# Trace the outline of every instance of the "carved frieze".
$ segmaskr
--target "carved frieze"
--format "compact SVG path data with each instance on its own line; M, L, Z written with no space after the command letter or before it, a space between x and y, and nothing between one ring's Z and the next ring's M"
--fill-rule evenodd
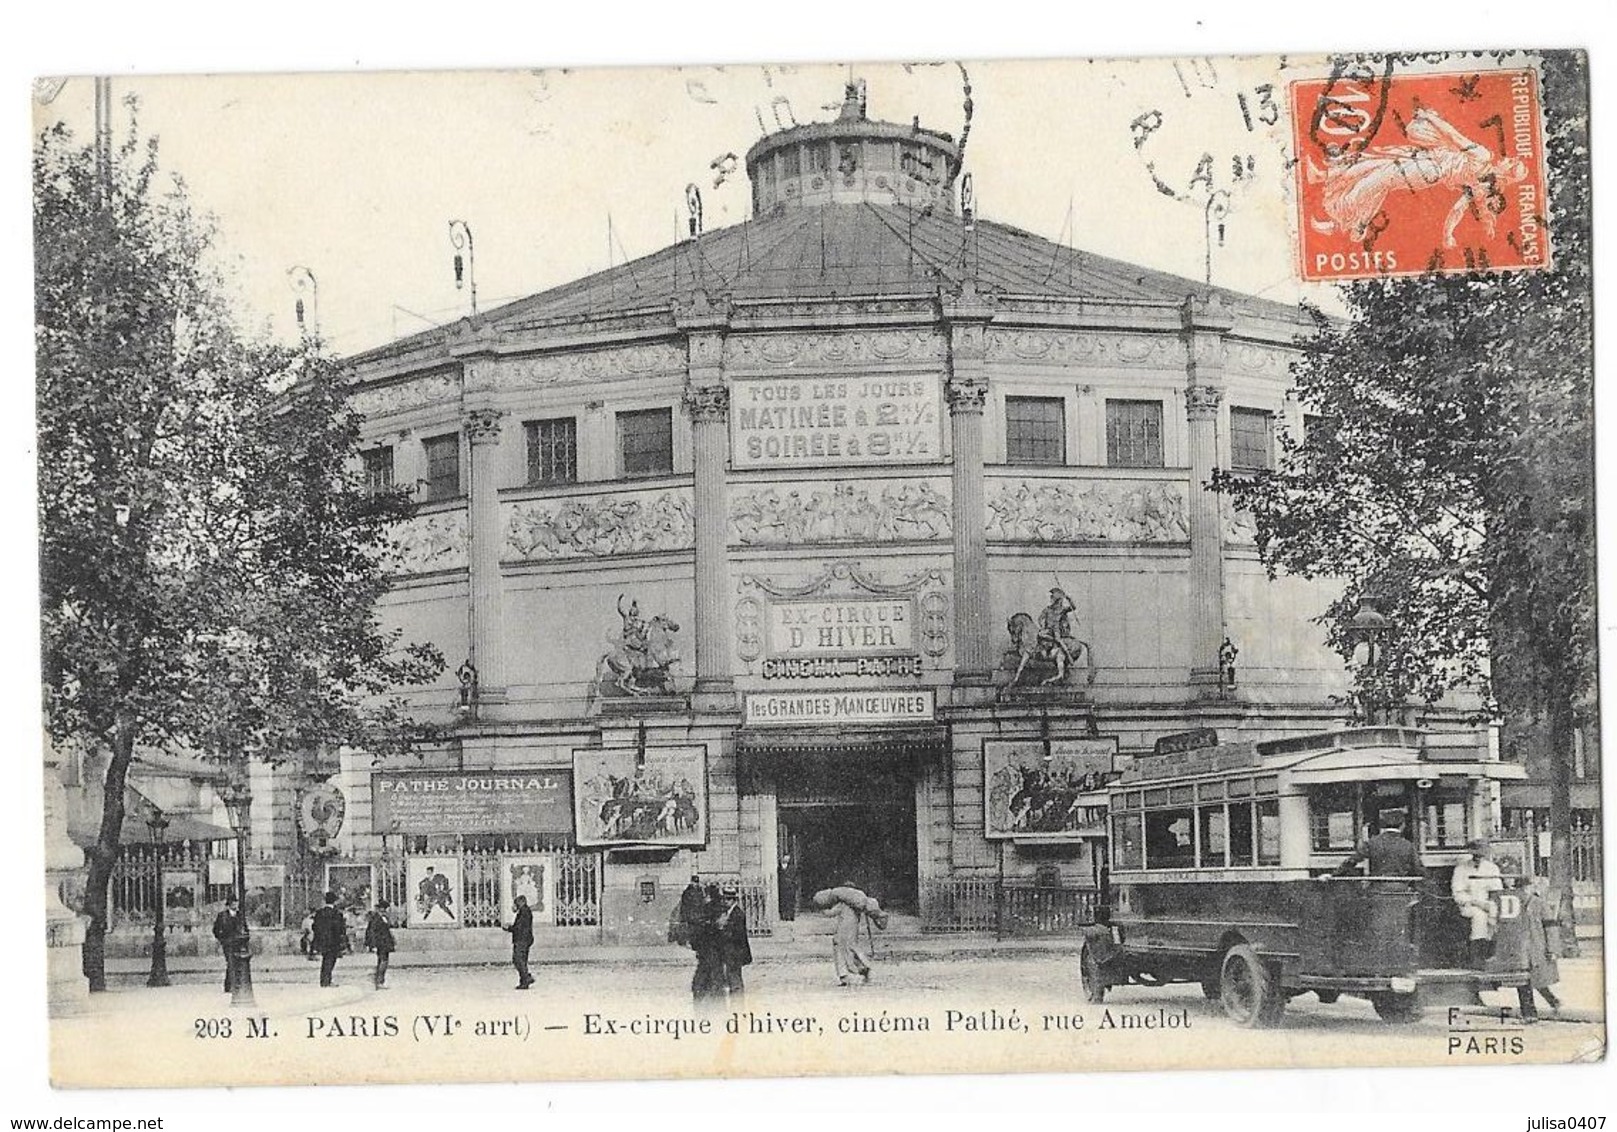
M724 357L727 367L781 367L871 363L898 361L941 361L944 355L943 337L934 329L883 329L845 332L798 333L731 335L724 340Z
M1220 496L1220 503L1224 542L1228 544L1245 545L1255 545L1257 533L1256 521L1250 511L1236 508L1228 496Z
M952 532L949 496L926 479L837 483L825 488L804 485L790 488L770 487L732 493L729 501L731 542L755 546L780 546L832 542L898 542L950 539Z
M1025 360L1067 364L1080 363L1113 364L1120 362L1133 364L1178 365L1183 361L1183 350L1179 342L1167 335L1129 334L1092 331L1058 331L991 327L987 330L986 355L987 360Z
M492 385L496 390L510 391L534 388L556 383L594 383L658 373L683 373L686 368L686 353L683 346L670 343L652 343L607 349L551 354L501 360L495 367L492 376Z
M467 566L467 516L464 509L414 516L394 526L390 535L398 557L391 567L399 574L418 574L452 570L464 570Z
M1285 376L1289 373L1292 362L1301 355L1281 347L1245 342L1231 344L1226 361L1231 367L1248 374L1268 376Z
M542 561L690 550L694 545L694 511L690 489L671 489L658 492L617 493L569 498L541 499L507 503L501 507L506 517L505 560Z
M1189 540L1187 489L1184 483L1140 480L1089 481L1087 480L1001 480L991 482L987 492L987 535L991 540L1007 542L1059 543L1103 541L1152 542L1181 542Z
M437 374L383 387L356 391L348 397L350 406L363 417L370 418L401 412L428 405L457 403L460 396L460 377L455 374Z

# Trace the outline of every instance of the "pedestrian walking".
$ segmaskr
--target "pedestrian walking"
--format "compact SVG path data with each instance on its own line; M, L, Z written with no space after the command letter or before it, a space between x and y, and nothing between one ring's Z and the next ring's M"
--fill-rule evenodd
M850 986L850 976L857 976L865 983L870 982L871 972L869 960L873 946L867 948L860 937L870 935L870 909L874 906L879 917L877 923L885 929L886 915L872 898L849 881L844 881L842 885L816 893L812 901L826 915L835 917L832 939L833 968L839 985Z
M669 942L691 947L691 935L692 927L700 916L706 903L706 896L698 874L693 874L682 893L673 919L670 925Z
M743 968L752 962L745 910L741 905L739 884L735 881L725 881L720 890L720 905L715 922L720 962L720 979L725 993L734 1007L744 992Z
M721 894L718 885L710 883L704 890L704 903L692 922L690 945L696 956L696 966L692 981L692 993L695 1004L699 1009L724 996L724 976L721 932L717 922L721 906Z
M366 948L376 954L376 965L374 975L374 984L377 989L385 989L385 981L391 953L395 950L395 937L387 917L388 901L381 898L369 914L364 940Z
M321 957L320 986L327 987L334 985L333 978L337 960L346 949L347 935L347 925L342 913L336 906L337 894L329 890L325 895L325 905L314 913L312 927L312 947Z
M525 896L517 895L514 902L515 910L512 924L505 928L510 934L512 945L512 961L519 978L516 990L528 990L534 982L529 969L529 954L534 941L533 914Z
M1547 899L1545 882L1539 878L1529 878L1522 890L1523 904L1520 912L1525 964L1531 982L1517 988L1521 1017L1531 1020L1539 1017L1534 993L1542 995L1553 1011L1558 1011L1562 1002L1552 989L1559 981L1558 960L1561 927L1558 916L1558 903Z
M234 959L233 943L242 932L246 922L240 913L235 895L231 894L226 897L224 908L217 914L212 926L212 934L220 945L225 959L225 968L223 986L225 993L233 992L236 967Z

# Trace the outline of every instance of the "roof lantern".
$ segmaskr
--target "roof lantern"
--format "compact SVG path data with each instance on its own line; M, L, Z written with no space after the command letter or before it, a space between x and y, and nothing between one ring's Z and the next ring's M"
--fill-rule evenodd
M796 125L766 136L750 148L744 160L752 186L753 215L762 217L792 209L839 203L901 204L914 208L929 207L952 214L954 210L954 185L960 166L959 149L950 135L921 127L918 117L910 126L868 119L864 80L848 82L841 110L833 121Z

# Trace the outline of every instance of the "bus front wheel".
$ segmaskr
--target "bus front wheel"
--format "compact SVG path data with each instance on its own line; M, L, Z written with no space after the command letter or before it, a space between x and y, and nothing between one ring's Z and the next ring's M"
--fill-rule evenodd
M1386 1022L1396 1024L1406 1024L1416 1022L1421 1016L1422 1010L1418 995L1389 992L1381 992L1371 996L1371 1002L1378 1016Z
M1226 1015L1239 1026L1250 1028L1276 1024L1283 1013L1286 999L1266 966L1249 944L1238 944L1226 952L1220 971L1219 983L1220 1001Z

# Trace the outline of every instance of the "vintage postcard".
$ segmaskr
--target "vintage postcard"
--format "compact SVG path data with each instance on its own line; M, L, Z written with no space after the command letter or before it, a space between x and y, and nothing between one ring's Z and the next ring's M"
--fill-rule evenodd
M65 1088L1240 1068L1518 1065L1602 1060L1606 1047L1594 551L1592 278L1587 58L1572 50L1428 53L37 80L32 151L51 1080Z

